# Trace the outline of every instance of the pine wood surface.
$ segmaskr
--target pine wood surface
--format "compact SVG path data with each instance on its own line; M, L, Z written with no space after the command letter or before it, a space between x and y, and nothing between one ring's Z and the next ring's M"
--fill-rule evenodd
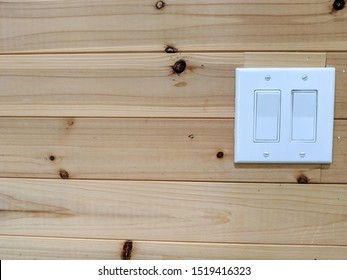
M322 259L335 260L347 259L347 248L344 246L278 245L244 244L216 243L165 242L152 241L132 241L132 249L130 259L135 260L176 260L183 259L202 260L206 259L210 260L233 259L255 260L256 259L263 260L288 259L305 260ZM86 239L64 238L31 237L9 236L0 236L0 245L1 249L0 256L1 259L20 259L29 260L36 259L43 260L48 259L95 260L97 259L104 260L124 259L123 250L125 240Z
M333 161L331 165L323 165L321 173L321 181L329 183L333 182L336 183L343 183L347 181L346 164L347 146L346 142L347 138L347 130L345 125L346 121L344 120L336 120L335 125L333 153Z
M179 119L95 118L9 118L0 118L0 177L60 178L65 176L71 179L119 179L142 180L186 180L209 181L242 181L265 182L291 182L296 183L299 177L306 176L311 183L320 183L321 165L288 164L284 165L244 164L234 164L233 149L233 137L234 123L233 119ZM221 157L216 156L219 152L223 153Z
M318 245L347 245L346 224L347 204L347 185L283 184L183 182L100 181L58 180L0 179L0 235L46 236L55 237L101 238L133 240L246 243Z
M347 259L346 187L347 121L347 41L346 8L339 11L333 10L333 0L284 1L234 0L166 0L164 9L156 9L156 0L78 0L0 1L0 259L121 259L126 239L134 242L130 259ZM335 127L333 164L329 165L233 164L235 67L336 67ZM181 74L174 73L174 64L185 60L186 67Z
M182 51L223 51L227 50L240 51L329 51L346 50L347 46L345 38L347 31L345 10L334 11L331 0L272 1L200 0L167 0L164 9L156 9L156 0L115 0L111 1L101 0L54 1L50 0L36 1L32 0L24 1L0 1L0 53L29 52L58 52L115 51L126 52L163 51L168 44Z
M327 53L327 61L326 63L328 67L336 67L335 93L335 118L343 119L347 119L347 97L346 93L347 81L347 53L343 53L337 52L339 53Z
M234 117L234 99L235 67L325 67L326 53L217 53L153 54L149 53L141 54L133 54L72 54L50 55L8 55L0 56L0 116L65 116L88 117L188 117L229 118ZM187 64L186 70L181 74L175 74L172 68L176 62L183 59Z

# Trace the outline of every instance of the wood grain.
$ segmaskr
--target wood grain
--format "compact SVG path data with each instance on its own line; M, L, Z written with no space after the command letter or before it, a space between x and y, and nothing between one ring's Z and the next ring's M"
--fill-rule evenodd
M244 52L244 67L248 68L253 67L257 68L258 67L325 67L326 65L327 53L293 52Z
M332 0L267 1L253 0L167 0L164 9L155 9L156 0L74 0L0 1L0 259L120 259L125 240L133 240L131 259L347 259L347 167L347 100L345 92L347 85L347 10L333 11ZM322 67L327 66L336 67L336 101L333 163L329 165L263 165L233 164L234 94L235 67ZM183 59L188 65L183 73L175 74L172 65ZM297 180L305 175L311 184L297 184ZM170 45L177 53L165 53Z
M233 160L233 131L234 123L232 119L185 119L89 118L0 118L0 177L9 177L57 178L64 177L75 179L123 179L146 180L177 180L222 181L289 182L297 182L297 178L302 175L307 176L311 182L320 182L320 165L267 165L243 164L234 165ZM223 152L223 158L217 158L217 152Z
M249 260L262 259L266 260L285 259L306 260L321 259L338 260L347 259L347 247L342 246L278 245L265 245L218 243L199 243L177 242L135 241L133 241L133 249L131 255L131 260L176 260L185 259L200 260L236 259ZM58 238L36 237L4 236L0 236L0 245L1 249L0 254L0 259L24 259L28 260L37 259L41 260L48 259L52 259L109 260L121 259L122 250L124 241L120 240L84 239Z
M335 120L334 136L333 159L332 165L322 165L322 172L321 181L329 183L343 183L347 182L346 164L347 160L347 142L346 144L347 138L347 124L345 120Z
M212 242L282 244L321 245L347 245L347 185L296 185L247 183L239 184L225 183L104 181L5 179L0 179L0 235L44 236L52 237L103 238L129 240Z
M225 53L155 54L147 53L145 54L96 54L84 55L72 54L50 55L8 55L0 56L0 116L54 116L99 117L191 117L230 118L234 116L234 79L236 67L270 67L306 67L325 66L326 53ZM173 73L173 65L182 58L187 64L186 70L180 75Z
M163 51L167 45L172 45L182 51L228 50L281 51L310 51L347 50L347 39L346 10L332 11L332 0L288 1L253 1L221 0L217 2L212 0L189 0L185 1L175 0L168 1L164 9L155 9L155 1L151 0L115 1L97 0L59 1L45 0L12 1L0 1L0 51L4 53L25 52L139 51Z
M347 84L347 53L327 53L327 66L336 68L335 94L335 118L347 118L347 96L346 92Z
M65 116L98 117L233 117L234 109L234 82L235 68L243 66L243 53L235 54L224 53L220 54L148 54L141 54L45 55L34 55L0 56L0 116ZM172 68L175 63L182 59L186 60L187 69L180 75L175 74Z

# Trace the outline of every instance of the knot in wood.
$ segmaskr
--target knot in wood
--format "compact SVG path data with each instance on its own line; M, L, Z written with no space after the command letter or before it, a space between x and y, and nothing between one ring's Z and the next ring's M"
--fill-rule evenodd
M177 49L171 46L167 46L165 49L165 52L168 53L176 53L177 51Z
M133 242L130 240L126 240L128 241L124 241L126 242L124 243L122 252L121 257L122 260L130 260L131 258L132 251L133 247Z
M61 178L64 179L68 179L69 177L69 173L65 170L60 170L60 174L59 172Z
M343 9L345 6L345 1L343 0L335 0L333 4L334 9L338 11L339 10Z
M300 184L306 184L310 181L309 180L305 175L301 175L297 178L297 182Z
M165 2L163 1L159 1L156 3L156 7L157 9L161 9L165 7Z
M217 159L218 157L219 159L224 157L224 153L220 151L220 153L219 151L216 155Z
M175 73L179 74L185 71L186 67L186 62L184 60L180 60L178 61L174 64L173 69Z

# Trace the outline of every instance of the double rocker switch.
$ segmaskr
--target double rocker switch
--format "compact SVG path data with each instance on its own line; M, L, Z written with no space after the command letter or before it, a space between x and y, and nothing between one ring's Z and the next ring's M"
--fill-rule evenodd
M286 104L287 106L281 104L281 95L287 93L282 93L281 90L255 90L254 95L254 138L254 142L271 142L275 143L280 141L281 129L286 129L281 127L281 112L285 110L289 110L291 123L290 128L290 141L303 142L315 142L316 138L317 120L317 90L293 90L288 94L291 94L291 104Z
M235 125L234 162L239 163L312 163L326 164L332 162L332 156L334 109L335 75L335 68L236 68L235 101Z

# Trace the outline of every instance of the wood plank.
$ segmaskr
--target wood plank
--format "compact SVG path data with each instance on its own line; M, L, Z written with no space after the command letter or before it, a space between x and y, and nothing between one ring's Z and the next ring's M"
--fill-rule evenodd
M317 185L237 183L159 182L52 180L0 179L0 235L44 236L52 237L101 238L131 240L249 243L320 245L347 245L347 185Z
M140 54L47 55L11 56L0 56L0 116L65 116L98 117L233 117L234 109L234 83L235 67L243 67L243 54L230 54L225 53L217 54L147 54ZM175 63L183 58L187 64L186 70L181 74L175 74L172 68Z
M346 154L347 156L347 120L335 120L334 136L333 159L332 165L322 165L322 174L321 178L322 182L331 183L343 183L347 182L346 165L347 159Z
M346 92L347 84L347 53L327 53L327 66L336 68L335 93L335 118L347 118L347 96Z
M274 51L292 51L305 50L311 51L346 50L347 46L346 40L347 30L345 9L337 12L332 10L332 0L292 1L288 0L278 1L247 1L225 0L220 1L206 0L168 1L163 9L157 9L153 0L114 1L98 0L56 1L48 0L36 1L32 0L24 1L11 0L13 1L0 1L0 53L19 52L64 52L99 51L163 51L167 45L173 45L181 51L227 50Z
M243 53L159 54L144 53L146 54L98 54L82 55L72 54L50 55L8 55L0 56L0 116L65 116L88 117L188 117L229 118L234 116L234 79L236 67L245 67L267 66L306 67L325 66L326 53L245 53L246 61ZM178 61L184 59L187 64L186 71L179 75L173 73L172 66Z
M67 177L75 179L123 179L146 180L187 180L210 181L244 181L267 182L297 182L297 178L303 175L307 176L311 182L320 182L320 165L279 165L233 164L233 131L234 121L230 119L178 119L92 118L0 118L0 177L18 177L53 178ZM223 153L221 158L216 157L219 152Z
M347 259L347 247L343 246L277 245L229 244L231 243L199 243L177 242L133 241L132 241L133 248L131 254L131 260L152 260L207 259L235 259L250 260L287 259L306 260L319 259L338 260ZM0 259L24 259L28 260L37 259L54 259L107 260L121 259L124 241L118 240L82 239L60 238L34 237L4 236L0 236L0 245L1 249L0 254Z

